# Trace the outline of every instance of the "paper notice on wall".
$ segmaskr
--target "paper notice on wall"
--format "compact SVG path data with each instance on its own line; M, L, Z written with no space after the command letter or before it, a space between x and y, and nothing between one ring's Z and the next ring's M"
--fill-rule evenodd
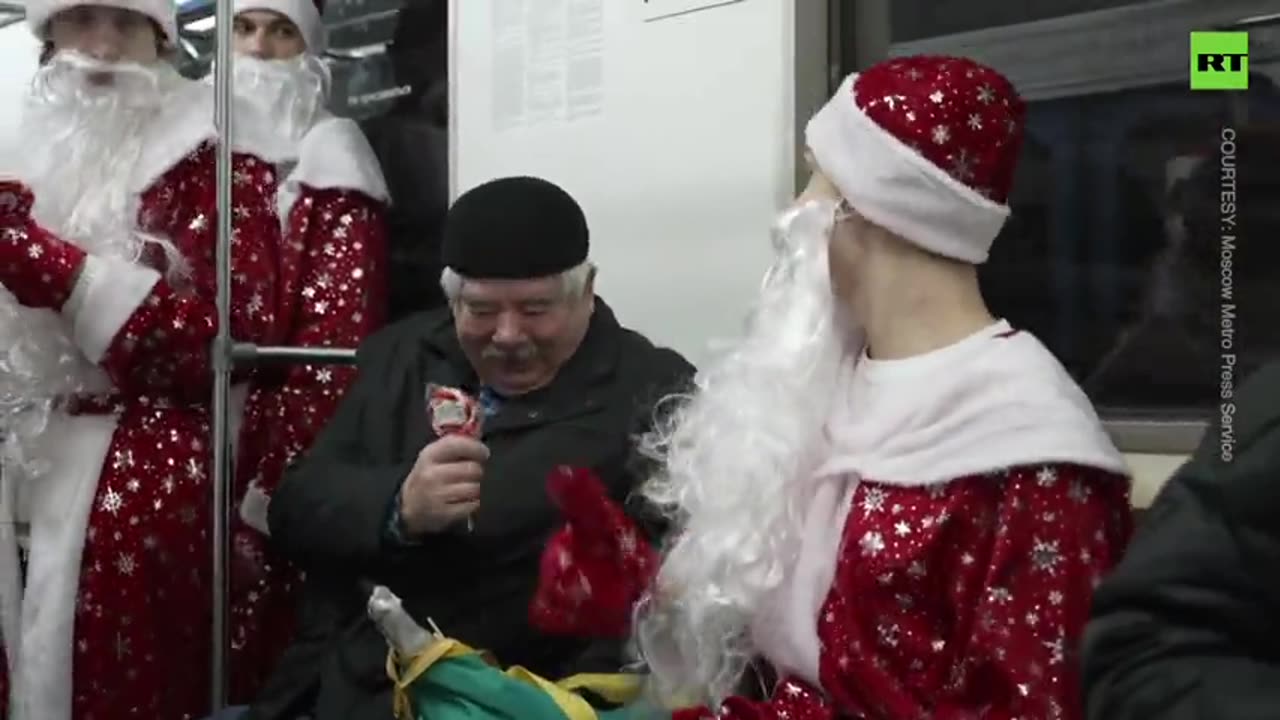
M604 24L602 0L493 0L492 21L493 54L492 61L493 123L497 132L573 121L597 115L603 111L604 53Z
M737 3L744 0L639 0L642 4L644 21L648 22L681 16L695 12Z

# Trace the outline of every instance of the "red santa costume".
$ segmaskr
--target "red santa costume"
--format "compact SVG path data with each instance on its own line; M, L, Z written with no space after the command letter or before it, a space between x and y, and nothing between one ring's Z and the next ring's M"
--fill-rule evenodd
M292 297L295 315L285 320L289 345L355 347L369 329L382 322L385 311L385 208L390 198L378 161L356 122L326 112L330 74L319 58L327 43L320 10L311 0L235 0L233 11L270 10L292 21L305 41L307 50L294 58L269 60L237 55L232 66L237 115L234 127L236 149L269 162L281 180L277 190L277 208L284 225L284 243L295 251L281 281L282 297ZM230 673L232 702L250 702L292 639L300 575L267 549L267 508L270 496L286 465L307 447L334 410L342 392L354 377L354 367L296 365L280 368L272 383L259 385L250 395L243 432L271 442L244 446L239 465L255 472L237 477L242 524L235 536L239 572L233 573ZM376 292L376 302L361 306L342 294L353 290ZM333 320L350 313L343 323L316 324L307 320L318 315Z
M165 62L105 64L60 51L41 67L23 111L22 152L0 192L0 297L5 491L0 500L0 605L11 717L44 719L193 718L208 712L210 581L210 344L216 330L214 253L217 210L212 95L207 85L184 80ZM231 336L259 344L353 345L377 322L381 235L377 203L337 182L302 183L282 222L279 190L288 184L273 163L243 152L234 157ZM232 414L238 441L237 475L269 489L289 456L306 443L342 391L335 375L306 367L246 372L235 378ZM167 0L96 0L149 15L170 42L176 37L174 6ZM40 38L51 15L77 5L77 0L27 3L28 20ZM30 525L30 552L23 583L10 519Z
M603 587L646 588L633 628L657 698L682 718L1046 719L1082 717L1074 653L1096 581L1117 561L1129 533L1128 472L1083 393L1037 338L1000 321L944 348L902 360L873 360L832 297L826 245L840 206L816 201L787 214L778 262L767 280L750 330L736 349L703 371L696 391L645 444L661 465L644 493L671 519L671 539L652 584L644 576L646 548L628 539L636 532L590 488L556 488L569 525L551 541L533 613L544 626L568 632L618 632L628 608ZM921 57L891 60L849 77L807 126L807 146L844 201L865 219L937 255L981 264L1007 215L1006 199L1020 142L1023 105L1007 80L988 68L958 58ZM762 701L736 696L747 665L762 658L780 679ZM612 517L611 530L601 532L599 517Z

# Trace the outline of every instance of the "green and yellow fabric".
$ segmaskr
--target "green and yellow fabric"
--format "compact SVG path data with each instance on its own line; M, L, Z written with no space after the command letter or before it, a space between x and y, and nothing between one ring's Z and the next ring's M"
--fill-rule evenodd
M554 682L540 677L519 666L501 670L490 656L451 639L438 639L411 658L400 658L394 649L388 657L387 672L395 684L395 713L397 720L652 720L663 717L640 702L640 677L626 674L583 674ZM610 708L597 708L582 695L583 690L608 703Z

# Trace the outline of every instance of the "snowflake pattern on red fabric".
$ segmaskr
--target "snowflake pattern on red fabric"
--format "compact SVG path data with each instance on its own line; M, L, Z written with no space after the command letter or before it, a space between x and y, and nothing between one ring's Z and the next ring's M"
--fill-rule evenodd
M85 542L74 633L73 716L79 720L115 720L119 718L200 718L208 713L210 582L209 505L212 368L209 348L217 328L214 258L217 217L214 147L208 143L192 151L143 194L138 215L141 229L170 239L192 267L180 285L161 280L116 335L100 363L118 389L113 395L81 400L78 411L115 415L118 425L97 486ZM381 276L385 242L379 206L357 194L306 189L284 224L277 215L277 168L249 155L234 158L231 335L259 345L354 346L382 320ZM235 498L252 482L271 492L287 462L309 444L333 410L354 370L305 365L282 370L238 371L235 382L251 382L240 438ZM243 699L259 685L291 631L295 572L271 559L257 533L238 522L233 526L235 554L232 579L233 693ZM69 298L76 271L69 260L49 264L48 257L74 257L76 248L28 224L23 240L51 249L35 263L13 257L0 240L2 282L25 304L57 309ZM151 256L148 264L162 268L164 259Z
M30 307L60 308L68 300L85 253L78 248L50 235L30 219L33 200L30 190L15 181L0 182L0 284L10 291L19 302ZM27 278L39 278L39 282L30 282Z
M995 202L1005 203L1011 190L1022 133L1025 105L1008 80L993 70L968 59L936 56L914 56L880 63L859 74L852 87L854 104L882 129L960 182Z
M307 189L290 213L280 263L280 320L285 345L307 347L355 347L382 323L385 315L385 257L388 253L382 205L356 191ZM354 366L291 364L277 375L261 374L248 398L241 437L236 498L255 490L270 498L290 462L307 449L333 413L356 374ZM232 611L232 702L247 702L255 698L284 651L293 640L294 616L302 583L301 574L266 546L266 538L257 530L238 523L239 544L253 555L244 565L249 570L233 578Z
M1103 471L1069 464L1014 468L920 489L862 481L854 492L832 587L817 620L821 652L821 689L794 678L784 678L766 703L733 698L717 709L692 708L674 713L677 720L712 718L810 720L845 717L885 720L958 720L976 717L1000 719L1072 720L1083 717L1076 653L1095 585L1118 561L1132 531L1127 479ZM598 569L588 579L593 586L630 581Z
M386 311L385 284L386 240L382 206L363 194L351 191L308 189L290 211L281 254L279 324L284 328L283 343L290 346L354 348L384 321ZM301 364L260 372L249 395L240 436L256 440L245 443L237 461L236 498L258 491L269 501L287 466L306 450L332 415L357 372L353 366ZM231 599L231 701L248 702L256 696L294 636L296 608L303 579L299 571L269 549L265 535L238 520L235 543L243 572L234 575Z

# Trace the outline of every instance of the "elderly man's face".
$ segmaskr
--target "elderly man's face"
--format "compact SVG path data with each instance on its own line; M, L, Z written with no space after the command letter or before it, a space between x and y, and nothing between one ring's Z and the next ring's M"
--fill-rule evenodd
M466 280L454 308L455 322L459 339L464 351L483 382L503 394L519 395L541 388L552 381L562 365L575 353L587 331L594 305L593 285L589 280L580 294L568 294L562 276L526 280Z

